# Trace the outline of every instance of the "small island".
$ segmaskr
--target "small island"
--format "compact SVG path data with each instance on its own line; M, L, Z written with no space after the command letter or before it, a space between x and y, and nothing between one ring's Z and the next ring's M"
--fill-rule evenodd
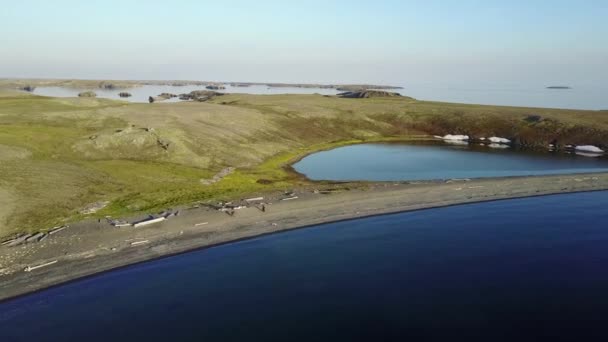
M547 86L546 89L573 89L569 86Z

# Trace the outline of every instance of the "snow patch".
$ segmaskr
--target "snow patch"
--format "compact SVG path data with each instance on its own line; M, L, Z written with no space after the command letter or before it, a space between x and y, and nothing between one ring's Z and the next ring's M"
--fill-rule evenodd
M452 140L459 141L469 140L469 135L455 135L449 134L444 136L443 135L442 139L447 140L454 141Z
M507 139L508 138L496 137L494 136L487 139L493 143L503 144L507 144L511 143L511 140Z
M574 148L578 151L590 152L595 153L603 153L604 151L598 147L593 145L579 145L581 146L577 146Z

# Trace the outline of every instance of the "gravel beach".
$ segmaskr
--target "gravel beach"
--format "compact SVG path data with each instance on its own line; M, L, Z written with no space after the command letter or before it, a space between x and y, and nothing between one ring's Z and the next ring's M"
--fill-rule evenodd
M253 201L250 205L230 212L222 211L206 206L195 206L179 208L179 214L164 221L137 228L129 227L114 227L105 221L91 220L79 222L39 242L20 245L15 247L0 246L0 301L87 276L136 263L247 238L323 223L391 213L469 203L514 198L586 191L608 190L608 173L570 175L453 180L415 183L397 182L342 184L333 187L327 184L293 190L288 194L278 192L258 195L264 199ZM139 218L125 218L131 222Z

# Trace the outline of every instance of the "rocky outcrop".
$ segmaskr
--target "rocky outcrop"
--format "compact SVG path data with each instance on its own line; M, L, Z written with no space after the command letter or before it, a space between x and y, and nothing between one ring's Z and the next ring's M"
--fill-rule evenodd
M172 98L177 97L177 95L169 93L162 93L158 95L153 97L154 96L149 96L149 100L148 98L149 103L159 102L167 100Z
M371 90L364 90L362 91L353 91L345 92L338 94L339 97L344 98L368 98L389 97L401 97L400 93L383 91Z
M98 95L95 92L91 91L84 91L86 92L82 92L77 95L80 97L95 97Z
M124 98L130 97L133 95L127 92L121 92L117 95L119 95L119 97Z
M179 99L184 100L190 100L202 102L206 101L216 96L220 96L225 94L213 91L203 90L197 90L186 94L181 94L179 95Z
M22 87L19 89L25 91L29 92L33 92L34 91L36 87L31 85L27 85Z
M157 97L167 99L178 97L178 95L170 93L162 93L157 96Z
M226 89L225 86L220 84L221 85L208 85L204 88L211 90L221 90Z

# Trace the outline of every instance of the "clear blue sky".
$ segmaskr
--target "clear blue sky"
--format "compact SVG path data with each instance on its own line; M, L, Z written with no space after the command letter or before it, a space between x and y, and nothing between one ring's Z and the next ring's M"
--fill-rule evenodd
M116 78L121 79L180 79L302 82L357 82L396 83L419 82L560 83L568 84L601 82L608 79L608 0L451 1L359 1L355 0L341 1L228 1L128 1L38 1L3 1L0 11L0 77Z

